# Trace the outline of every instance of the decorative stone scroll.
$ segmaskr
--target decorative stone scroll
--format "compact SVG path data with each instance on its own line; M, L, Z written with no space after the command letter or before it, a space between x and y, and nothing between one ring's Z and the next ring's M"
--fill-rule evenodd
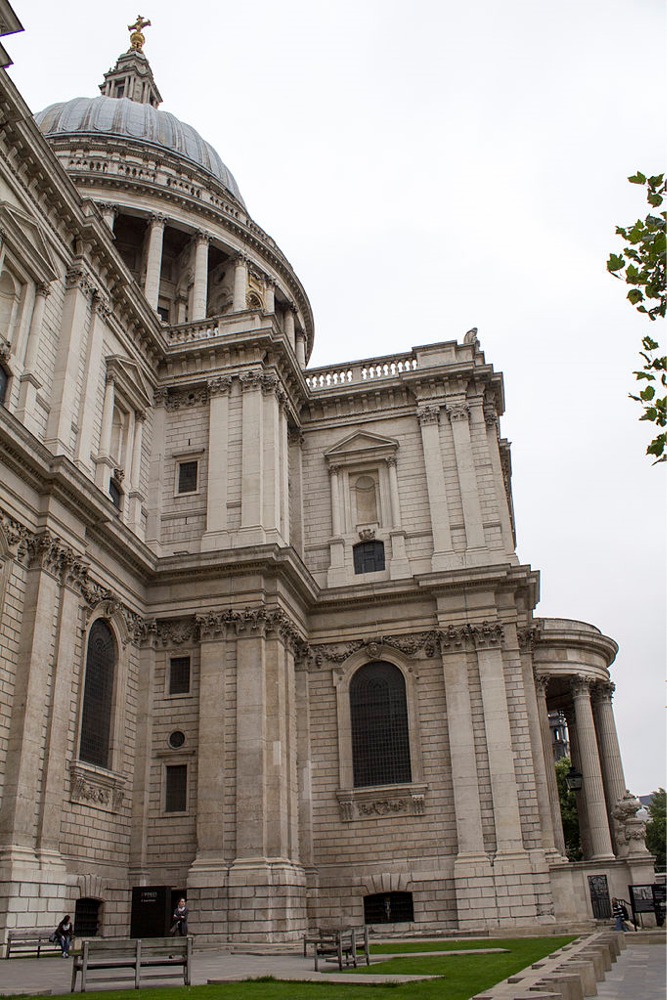
M416 816L423 815L425 811L425 794L429 786L424 783L390 786L340 790L336 793L339 805L341 820L345 822L367 819L389 818L397 816Z
M180 391L173 390L168 392L165 402L166 409L169 411L174 411L185 408L201 405L208 403L209 397L209 391L208 384L204 386L198 386Z
M122 808L125 793L125 779L118 775L110 773L102 773L78 761L71 764L70 769L70 800L107 812L116 813Z
M371 657L379 656L383 646L393 648L407 656L412 657L422 652L429 658L449 650L472 646L476 648L486 648L503 645L504 637L502 626L494 623L484 622L479 625L466 624L458 627L450 626L445 630L434 629L413 635L383 635L345 643L316 645L311 647L310 654L315 666L320 667L327 661L334 664L341 664L359 650L366 648Z

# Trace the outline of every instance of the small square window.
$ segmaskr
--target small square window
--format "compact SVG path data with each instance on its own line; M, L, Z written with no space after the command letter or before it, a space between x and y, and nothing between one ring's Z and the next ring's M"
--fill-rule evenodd
M171 765L166 767L165 798L165 812L184 812L187 808L187 765Z
M169 695L188 694L190 690L190 676L191 660L189 656L183 656L170 658L169 671Z
M178 472L178 494L193 493L197 491L198 479L198 461L188 461L179 463Z

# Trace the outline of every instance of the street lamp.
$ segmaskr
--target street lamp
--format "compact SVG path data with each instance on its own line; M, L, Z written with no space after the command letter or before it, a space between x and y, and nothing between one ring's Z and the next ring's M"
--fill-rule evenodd
M581 772L576 770L572 764L566 774L565 779L568 790L573 792L577 792L581 790L583 783L583 776Z

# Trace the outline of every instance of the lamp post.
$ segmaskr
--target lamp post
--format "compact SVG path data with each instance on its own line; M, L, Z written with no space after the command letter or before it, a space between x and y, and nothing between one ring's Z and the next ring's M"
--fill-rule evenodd
M568 790L572 792L578 792L581 790L583 783L583 776L581 772L575 769L573 765L571 765L565 777Z

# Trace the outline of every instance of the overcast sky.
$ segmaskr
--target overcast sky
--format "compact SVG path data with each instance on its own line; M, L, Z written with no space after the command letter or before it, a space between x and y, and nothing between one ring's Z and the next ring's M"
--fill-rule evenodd
M292 0L212 4L154 0L140 12L152 20L145 47L167 110L192 125L215 147L235 176L252 217L275 238L294 266L312 302L317 332L312 365L382 356L434 341L459 339L475 325L487 360L505 375L507 412L501 430L513 443L513 488L520 559L542 572L540 615L577 618L593 623L617 640L615 709L630 790L641 795L665 784L665 465L653 467L643 453L652 435L629 398L642 335L664 339L664 325L642 319L625 300L625 288L604 270L607 254L621 248L614 226L647 214L641 191L626 182L637 169L650 174L664 170L665 18L662 0L565 0L547 5L530 0L412 0L339 0L335 3ZM77 96L96 96L105 72L128 47L127 25L136 19L136 4L14 0L26 32L5 40L15 64L10 72L33 110Z

